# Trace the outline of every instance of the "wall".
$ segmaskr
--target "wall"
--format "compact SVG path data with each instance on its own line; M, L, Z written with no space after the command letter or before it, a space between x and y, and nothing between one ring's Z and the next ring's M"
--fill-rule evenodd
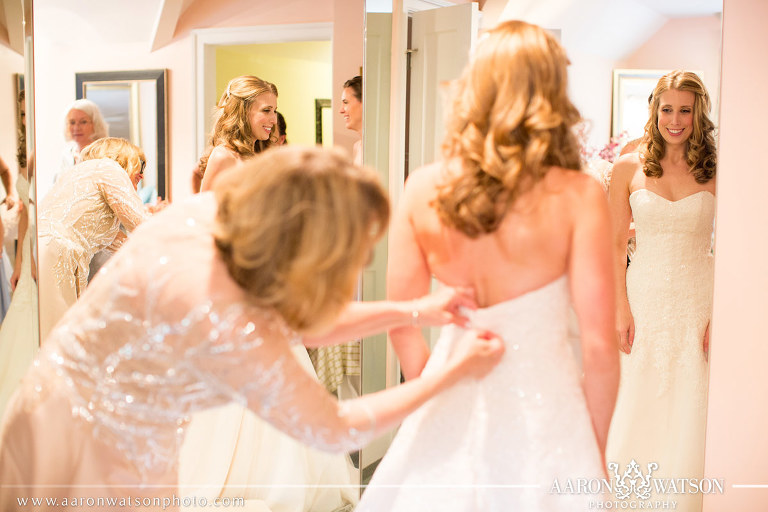
M216 62L217 70L217 97L221 96L231 78L245 74L252 74L274 83L278 90L278 111L282 113L286 119L289 142L307 145L315 145L315 99L332 99L332 76L331 58L332 50L330 41L317 41L268 44L228 46L217 48Z
M346 148L351 154L352 146L359 138L358 134L347 129L340 114L338 114L344 82L349 79L362 73L363 59L363 47L364 35L363 28L364 18L363 3L359 0L335 0L334 7L333 82L332 110L334 114L333 135L334 144Z
M768 434L768 373L766 367L768 352L765 318L768 311L768 273L765 269L765 256L768 252L768 235L765 225L768 209L765 193L768 188L768 168L765 157L764 121L768 116L768 97L761 88L768 80L768 69L761 54L768 45L768 32L764 23L768 16L768 2L745 0L726 0L723 15L723 47L720 124L721 129L717 187L717 229L715 271L715 296L713 318L705 475L726 479L726 495L705 497L704 512L762 512L768 509ZM734 485L762 484L764 488L739 488Z
M639 69L682 69L698 72L713 100L713 113L717 113L719 109L720 65L721 39L721 18L718 14L710 16L676 19L671 19L632 54L617 63L617 67Z

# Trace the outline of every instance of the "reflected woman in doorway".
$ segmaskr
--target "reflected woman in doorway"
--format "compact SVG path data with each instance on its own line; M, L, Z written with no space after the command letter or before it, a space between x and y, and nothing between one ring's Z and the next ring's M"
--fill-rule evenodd
M343 90L341 98L341 107L339 112L344 118L346 128L357 132L360 137L362 137L363 118L362 95L362 77L358 75L346 81L343 86ZM362 165L362 140L357 140L353 147L353 159L356 164Z
M617 274L617 332L623 354L619 394L608 443L607 460L617 463L620 472L634 459L646 473L650 464L658 464L652 476L663 478L702 478L703 469L708 367L709 327L713 296L713 258L711 245L715 208L716 153L714 139L714 125L709 118L710 98L700 78L692 72L675 71L661 77L653 93L641 151L627 154L615 162L610 189L610 203L615 222L614 240ZM678 510L699 511L702 503L700 494L675 495ZM629 267L625 265L629 223L632 217L635 225L636 249Z
M218 102L213 132L210 138L210 149L200 160L199 169L203 176L201 191L210 191L215 180L220 173L237 165L263 151L278 141L275 126L278 122L276 113L278 92L275 85L255 76L245 75L232 79Z

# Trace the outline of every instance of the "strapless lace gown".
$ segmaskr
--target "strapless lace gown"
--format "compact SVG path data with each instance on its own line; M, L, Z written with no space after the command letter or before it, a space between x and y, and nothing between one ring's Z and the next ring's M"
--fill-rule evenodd
M658 463L652 477L687 478L702 478L703 468L708 366L702 347L704 334L711 315L713 292L713 260L711 244L715 206L714 195L704 190L677 201L670 201L646 189L641 189L631 193L630 200L637 234L637 250L627 271L627 293L636 328L631 355L622 354L619 394L608 439L607 460L617 462L621 473L632 459L639 463L645 474L648 463ZM676 510L701 511L701 495L660 496L678 502Z
M585 510L597 496L549 494L555 479L600 478L602 474L599 452L580 383L581 374L568 341L567 330L570 303L566 278L562 277L548 285L512 300L476 311L471 317L474 326L491 330L502 336L507 348L500 365L482 380L460 383L429 401L405 421L363 495L357 511L389 511L491 512L559 510ZM458 326L445 327L423 372L430 375L443 365L463 330Z

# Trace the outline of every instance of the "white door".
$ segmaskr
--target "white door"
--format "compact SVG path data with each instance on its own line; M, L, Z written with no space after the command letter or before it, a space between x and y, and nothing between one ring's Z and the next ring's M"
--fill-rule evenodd
M475 43L479 27L479 12L477 3L471 3L416 12L412 16L411 69L409 116L409 147L408 168L411 172L420 166L430 163L439 158L444 131L444 116L449 98L448 82L459 77L467 63L470 52Z
M441 147L445 130L445 114L448 110L450 98L449 82L459 78L469 59L470 52L476 40L479 26L479 14L477 3L472 3L415 12L412 16L411 69L409 115L409 138L408 168L411 173L419 167L441 158ZM431 349L435 345L439 331L438 327L424 330ZM440 284L433 280L431 288L435 289Z

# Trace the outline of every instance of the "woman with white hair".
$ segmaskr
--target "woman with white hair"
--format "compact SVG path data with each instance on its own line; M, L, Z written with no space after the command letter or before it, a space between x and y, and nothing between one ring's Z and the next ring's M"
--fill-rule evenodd
M89 99L79 99L70 104L66 112L64 126L64 136L67 143L62 156L61 167L62 171L80 162L80 153L84 147L98 139L108 136L109 129L98 105ZM58 174L54 178L55 182Z

